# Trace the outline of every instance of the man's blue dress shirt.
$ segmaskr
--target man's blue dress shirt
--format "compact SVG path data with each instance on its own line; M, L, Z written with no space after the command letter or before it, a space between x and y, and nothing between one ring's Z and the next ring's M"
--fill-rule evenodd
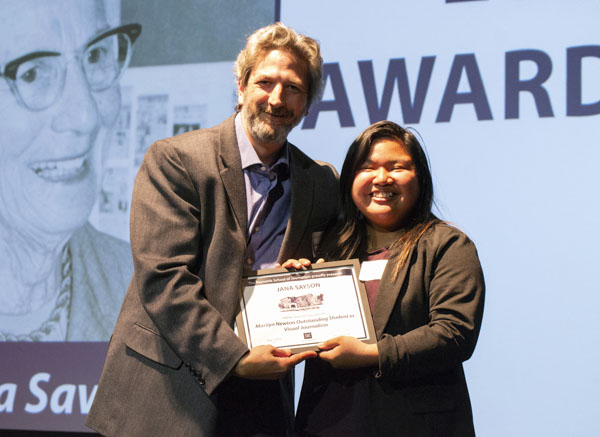
M275 266L287 226L290 213L291 190L288 145L285 144L278 159L270 166L261 162L249 140L242 125L241 115L238 113L235 119L236 132L245 182L248 217L247 228L248 237L246 255L246 268L254 270L270 268Z

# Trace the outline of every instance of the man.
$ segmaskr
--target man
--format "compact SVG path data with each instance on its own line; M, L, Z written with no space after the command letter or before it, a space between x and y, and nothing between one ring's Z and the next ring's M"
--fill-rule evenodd
M286 140L289 131L297 125L321 91L322 60L317 42L278 23L255 31L234 65L238 86L238 112L217 127L188 133L155 143L148 149L134 186L131 220L131 240L135 270L113 335L101 381L86 424L105 435L143 436L152 435L290 435L293 409L289 369L315 352L294 355L266 344L249 350L231 329L239 306L240 281L245 271L274 266L277 261L311 255L313 237L335 219L337 207L337 180L333 169L315 163Z

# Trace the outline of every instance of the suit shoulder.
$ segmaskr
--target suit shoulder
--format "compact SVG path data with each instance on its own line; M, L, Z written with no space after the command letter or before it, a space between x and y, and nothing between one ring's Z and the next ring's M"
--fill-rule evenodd
M455 225L451 223L443 221L439 221L434 223L430 230L429 234L438 238L445 237L458 237L469 238L466 234Z
M338 172L333 165L324 161L314 160L303 152L297 147L290 143L289 145L290 149L290 154L292 158L296 162L302 167L323 177L337 179L339 178Z
M468 235L454 225L447 222L440 221L434 224L423 236L420 242L424 245L430 247L445 247L445 246L457 244L461 246L471 246L475 249L475 245Z

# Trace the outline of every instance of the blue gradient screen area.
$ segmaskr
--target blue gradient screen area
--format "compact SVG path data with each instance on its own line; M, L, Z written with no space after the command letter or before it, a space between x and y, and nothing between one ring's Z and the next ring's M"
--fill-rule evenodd
M600 143L597 135L600 118L600 37L596 23L600 13L598 1L530 1L502 0L447 2L379 1L375 2L317 1L282 1L281 21L320 40L325 61L326 85L323 100L290 139L314 157L334 163L339 170L346 150L356 135L372 122L385 118L416 129L426 147L432 168L438 214L466 232L476 243L486 278L486 300L482 330L474 355L465 365L477 434L484 436L579 436L599 434L597 389L600 385L598 372L600 333L593 311L600 301L600 288L594 278L598 257L600 210L595 200L600 183Z

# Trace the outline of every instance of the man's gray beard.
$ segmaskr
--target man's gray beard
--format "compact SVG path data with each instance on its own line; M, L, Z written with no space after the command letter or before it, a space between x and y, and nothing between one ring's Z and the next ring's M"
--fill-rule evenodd
M284 143L286 140L289 133L300 121L301 117L296 121L285 125L273 127L260 119L260 114L252 113L244 106L241 111L243 120L252 137L262 142L271 143Z

